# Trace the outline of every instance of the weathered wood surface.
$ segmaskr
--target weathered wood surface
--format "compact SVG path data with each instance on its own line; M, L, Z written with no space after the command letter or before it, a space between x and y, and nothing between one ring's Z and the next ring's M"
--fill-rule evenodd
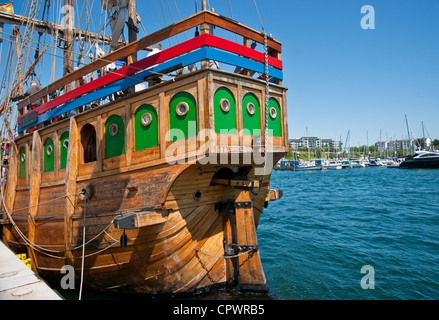
M6 197L15 221L24 234L40 246L54 250L59 259L38 252L34 253L34 268L42 275L59 281L61 266L71 264L80 275L82 257L80 248L85 224L86 251L85 270L86 284L98 290L148 293L193 291L217 284L235 283L238 269L243 287L264 289L264 277L258 252L235 259L224 259L224 236L228 236L226 242L247 245L257 244L255 231L265 202L277 196L269 193L270 174L265 177L260 193L256 196L235 192L240 183L244 187L258 189L261 177L254 174L255 162L247 164L242 173L248 180L240 180L233 184L219 173L220 168L236 166L236 162L225 165L190 163L169 165L165 158L167 143L164 132L169 128L169 102L180 91L190 92L198 102L197 130L214 128L214 107L211 100L218 86L229 86L239 98L247 92L256 92L263 98L264 85L260 82L221 71L200 71L173 83L164 84L77 116L34 133L32 147L29 134L16 140L17 147L26 147L28 160L32 149L32 163L28 163L27 177L8 180L8 190L13 190ZM127 132L125 140L127 152L116 159L104 159L104 140L105 120L114 113L125 119L125 130L133 130L133 116L137 107L144 103L153 103L158 115L159 145L147 151L134 151L132 132ZM67 128L70 133L69 151L66 168L62 174L57 163L53 175L42 174L42 140L49 136L57 140ZM124 248L119 241L124 231L114 227L112 220L122 214L147 211L154 213L144 217L141 228L125 231L128 240ZM87 123L96 127L98 159L92 163L85 164L82 158L81 130ZM227 201L245 201L241 199L251 199L254 208L246 211L238 211L236 216L225 215L216 208L215 203ZM4 237L10 247L21 248L24 242L12 227ZM186 141L178 142L191 152L181 155L184 160L203 142L192 139L195 144L191 145ZM274 164L284 153L286 140L282 137L274 142L281 150L273 155ZM86 201L78 193L89 187L94 191ZM283 88L275 85L270 87L272 93L282 97ZM15 150L15 164L11 170L18 177L18 150ZM242 165L244 156L240 152L237 162ZM239 135L238 144L245 145L243 137ZM237 120L242 111L237 107ZM216 160L220 160L222 154L218 153Z

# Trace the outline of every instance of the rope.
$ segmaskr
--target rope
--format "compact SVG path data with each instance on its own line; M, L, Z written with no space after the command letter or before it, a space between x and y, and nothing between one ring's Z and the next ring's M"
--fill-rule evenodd
M265 79L266 83L265 88L265 113L264 136L264 163L263 172L259 186L256 192L252 188L250 189L253 194L257 196L262 189L263 183L265 178L267 161L268 155L267 149L268 141L268 126L269 108L268 110L269 102L269 85L270 87L269 78L268 52L268 42L267 35L265 31L263 31L264 39L264 46L265 68Z
M196 249L196 252L199 252L203 254L214 258L223 259L231 259L235 258L248 254L254 250L248 250L242 253L230 256L220 256L214 255L204 252L201 250L200 249Z
M259 18L262 29L264 32L264 27L262 21L258 8L257 3L256 5L256 0L254 0L255 7Z
M61 259L65 259L65 256L56 256L48 253L63 254L67 252L72 252L79 249L84 247L90 243L98 237L103 233L105 233L111 238L116 241L109 246L94 253L90 254L84 257L90 257L94 255L98 254L110 248L121 241L116 240L109 235L106 231L113 223L112 221L99 233L91 239L86 243L68 250L51 250L36 244L29 240L19 228L12 217L9 210L3 205L4 208L9 220L13 226L16 231L26 244L36 251L47 256L54 258ZM4 186L5 185L1 184L1 196L3 203L5 203L4 194ZM65 195L68 199L70 195ZM76 195L77 194L71 194Z
M79 293L79 299L80 301L82 296L83 278L84 271L85 253L85 241L86 233L85 235L86 229L86 215L87 199L84 199L83 219L83 238L82 255L81 274L80 286Z

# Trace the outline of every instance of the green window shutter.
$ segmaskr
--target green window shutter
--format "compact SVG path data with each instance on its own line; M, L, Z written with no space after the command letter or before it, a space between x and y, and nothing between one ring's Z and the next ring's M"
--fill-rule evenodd
M116 115L111 115L107 120L105 126L105 159L125 154L125 128L123 120L120 116Z
M197 122L196 101L192 95L186 92L180 92L173 97L170 103L169 117L170 119L170 141L173 142L179 140L188 138L197 135Z
M69 132L67 131L61 135L60 142L60 169L64 169L66 168L68 152L69 142Z
M273 98L270 98L269 101L268 110L269 108L268 115L268 125L269 133L268 131L269 136L280 137L282 136L281 119L281 113L280 106L277 100Z
M54 171L54 144L51 138L48 138L44 143L44 168L43 172L45 172L45 173Z
M26 176L26 154L25 147L21 147L19 153L19 177L21 178Z
M231 91L224 87L220 87L216 92L214 96L214 104L215 126L215 133L221 133L221 130L226 130L230 134L236 134L236 113L235 109L236 105L234 97Z
M150 105L141 105L137 110L135 114L135 122L134 126L135 134L135 151L143 150L149 148L153 147L158 146L158 121L156 109Z
M247 93L244 97L242 103L243 123L244 135L256 135L261 134L261 126L260 111L260 107L259 102L255 95L251 93ZM249 111L250 108L250 113Z

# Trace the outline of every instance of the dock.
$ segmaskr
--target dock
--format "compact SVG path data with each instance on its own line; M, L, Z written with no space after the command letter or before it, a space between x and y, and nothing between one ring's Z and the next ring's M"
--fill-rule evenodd
M0 300L63 300L59 294L53 290L40 278L22 261L2 242L0 240Z

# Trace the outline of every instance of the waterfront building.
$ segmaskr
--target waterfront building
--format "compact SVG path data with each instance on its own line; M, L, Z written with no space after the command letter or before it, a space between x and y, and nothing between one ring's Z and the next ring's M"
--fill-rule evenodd
M342 143L339 141L335 141L331 139L326 139L315 137L300 137L302 138L292 139L289 140L290 148L294 149L305 148L315 149L316 148L326 148L331 147L335 149L336 150L340 150L341 146L342 148Z

